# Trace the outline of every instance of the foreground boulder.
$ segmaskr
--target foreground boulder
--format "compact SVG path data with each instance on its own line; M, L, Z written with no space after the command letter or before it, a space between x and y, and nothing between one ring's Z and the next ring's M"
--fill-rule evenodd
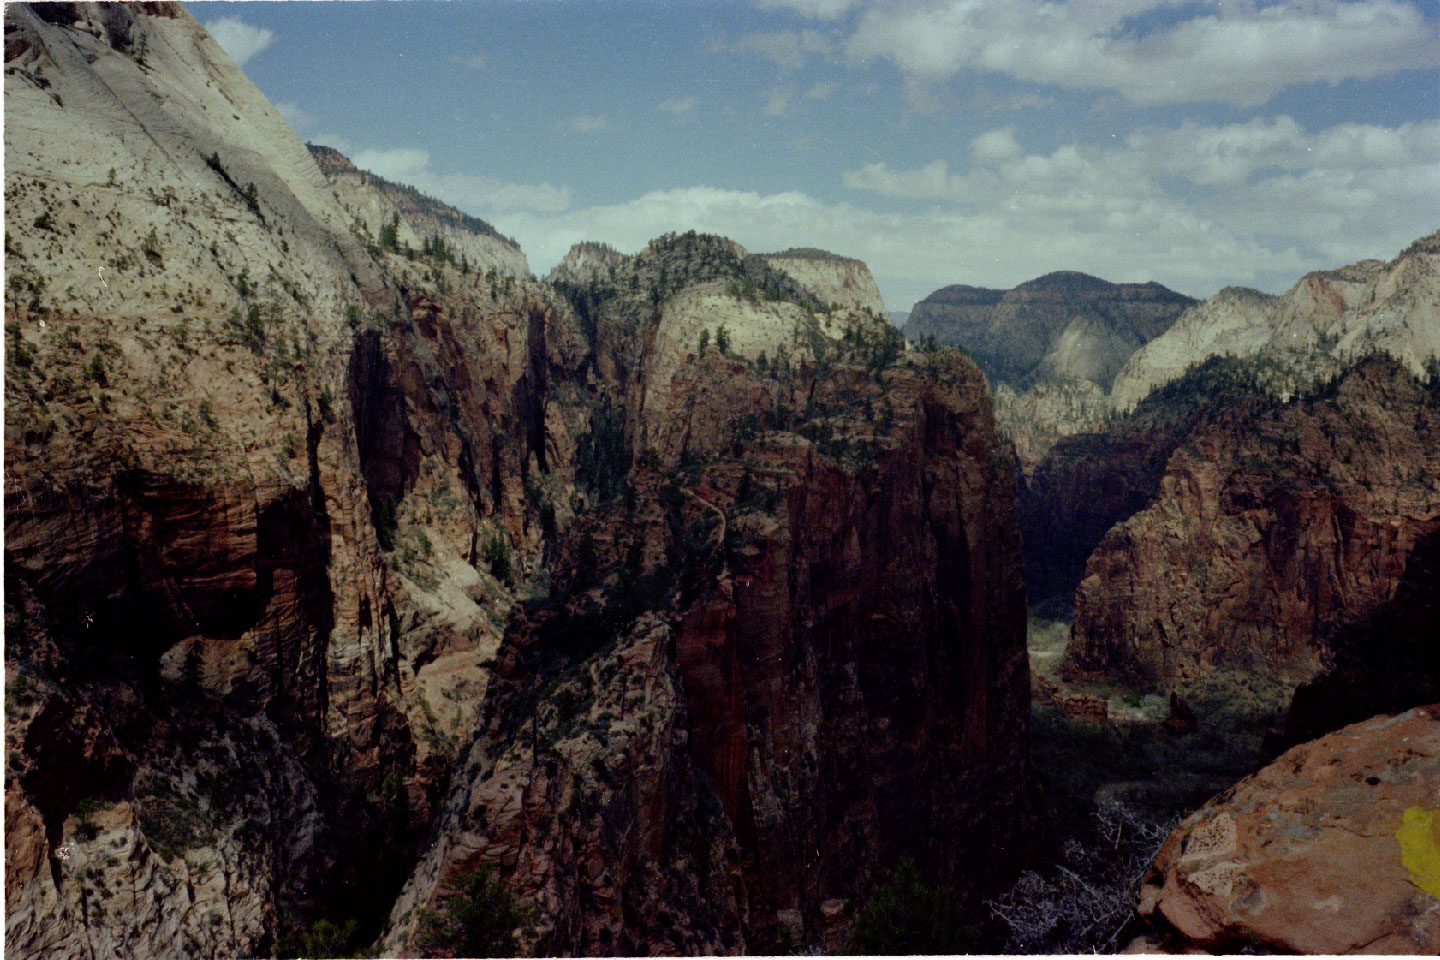
M1243 946L1262 952L1440 954L1440 878L1433 869L1438 858L1435 808L1440 805L1440 704L1392 716L1380 716L1293 749L1188 817L1167 840L1141 888L1139 912L1173 947L1235 952Z

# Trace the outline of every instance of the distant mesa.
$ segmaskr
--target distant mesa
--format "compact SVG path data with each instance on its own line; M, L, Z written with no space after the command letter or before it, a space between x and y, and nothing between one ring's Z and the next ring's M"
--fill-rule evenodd
M913 342L933 337L940 344L964 347L974 358L992 384L1004 383L1020 392L1045 379L1088 379L1106 389L1132 352L1165 331L1185 309L1197 301L1155 283L1115 284L1083 273L1066 271L1048 274L1008 290L958 285L943 287L915 305L906 322L905 334Z

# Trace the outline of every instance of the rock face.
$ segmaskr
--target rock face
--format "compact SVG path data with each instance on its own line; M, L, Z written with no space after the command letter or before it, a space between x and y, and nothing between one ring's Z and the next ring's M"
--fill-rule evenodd
M1313 678L1330 662L1329 636L1341 626L1364 618L1393 597L1417 542L1440 528L1440 405L1426 388L1393 360L1361 363L1316 399L1287 404L1244 400L1191 429L1169 459L1152 504L1110 530L1091 556L1076 596L1074 633L1062 670L1070 677L1121 676L1162 680L1188 679L1214 666L1242 668L1297 683Z
M479 558L479 542L513 543L522 573L538 559L540 518L526 495L525 467L542 463L560 493L585 413L548 393L587 353L573 312L514 276L495 284L435 250L417 260L357 242L359 227L302 143L183 8L162 5L49 5L6 8L7 210L16 226L7 239L6 511L7 809L24 865L6 872L7 948L19 956L266 954L313 921L383 914L424 840L459 737L473 726L511 594ZM427 217L460 222L461 214L434 205L402 224L421 237ZM439 281L400 285L423 268Z
M904 352L898 332L860 306L830 307L793 278L723 238L668 235L632 258L577 255L571 281L534 283L517 249L456 210L355 169L332 150L308 150L183 8L160 4L6 7L6 544L7 950L20 957L233 956L291 953L316 921L359 921L352 952L375 940L427 950L418 907L442 907L459 869L484 861L538 910L540 950L627 952L772 949L782 926L816 943L901 855L977 891L999 879L1018 834L1025 780L1024 612L1010 475L978 370L958 358Z
M555 285L565 284L582 285L594 282L614 281L613 272L630 262L631 258L604 243L583 242L573 245L562 260L545 278L546 282Z
M396 252L425 250L427 245L455 263L479 271L524 278L530 276L527 260L515 242L499 234L490 224L430 198L411 187L388 180L358 168L334 148L306 144L333 190L334 196L350 218L357 234L368 245L376 246L388 239ZM387 226L394 233L392 238L386 234Z
M1365 721L1293 749L1188 817L1166 841L1140 891L1140 914L1175 948L1237 953L1242 947L1264 953L1344 954L1353 953L1433 955L1440 951L1440 879L1433 870L1440 853L1440 834L1435 831L1440 773L1440 705Z
M1370 615L1341 628L1328 642L1333 661L1322 675L1297 689L1286 720L1286 736L1291 744L1315 738L1361 718L1366 711L1398 712L1412 707L1440 701L1440 647L1434 625L1440 622L1440 532L1421 537L1407 560L1405 571L1392 599Z
M1385 352L1419 374L1428 360L1440 356L1440 273L1440 236L1439 232L1417 241L1389 263L1369 259L1341 269L1308 274L1282 297L1271 297L1254 291L1230 288L1187 311L1167 332L1134 354L1114 381L1113 397L1118 409L1127 410L1160 385L1177 378L1188 368L1213 355L1270 356L1279 361L1300 384L1329 376L1340 363L1375 352Z
M877 286L865 262L813 248L792 248L779 253L759 255L772 267L790 276L808 291L816 296L822 304L864 308L878 317L887 317L887 312Z
M1007 292L959 285L942 288L915 305L905 327L906 338L917 342L927 337L968 350L992 384L1005 383L1020 391L1043 379L1087 379L1108 390L1116 373L1137 348L1160 335L1194 301L1157 284L1114 284L1080 273L1058 272L1024 283Z
M876 378L838 356L778 373L710 350L673 374L663 426L640 440L628 503L612 502L556 571L572 597L564 607L506 641L485 724L451 795L441 842L425 857L396 905L385 949L404 953L426 948L420 909L441 903L456 875L478 861L514 863L517 888L542 908L536 949L557 952L770 951L789 930L817 943L832 923L836 900L860 895L896 857L912 856L933 875L977 892L994 883L1017 847L1027 678L1017 539L1009 532L1009 484L978 372L968 363L917 358ZM652 678L620 698L602 692L618 660L640 657ZM648 607L664 614L666 634L657 620L615 643L611 626ZM653 794L649 776L620 791L631 765L665 772ZM538 834L556 838L520 851L513 838ZM577 914L569 903L598 905Z

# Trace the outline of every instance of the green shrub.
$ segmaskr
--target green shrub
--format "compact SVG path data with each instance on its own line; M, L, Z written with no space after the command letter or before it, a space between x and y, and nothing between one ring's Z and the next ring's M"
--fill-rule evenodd
M491 570L492 575L502 583L510 584L513 576L512 551L503 531L497 530L490 538L485 547L485 558Z
M533 908L517 899L496 876L493 865L485 864L475 870L462 873L455 879L458 893L447 900L442 911L420 910L421 946L453 956L474 957L514 957L518 951L517 930L527 927L533 922Z
M876 955L955 954L973 952L980 938L977 928L963 922L959 899L953 890L943 886L932 887L923 883L914 861L903 859L889 882L877 888L857 917L848 946L848 952L859 955Z

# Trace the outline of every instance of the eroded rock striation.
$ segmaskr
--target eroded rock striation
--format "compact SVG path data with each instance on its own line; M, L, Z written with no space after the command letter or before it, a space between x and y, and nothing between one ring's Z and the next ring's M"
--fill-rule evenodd
M1433 824L1440 813L1440 705L1364 721L1293 749L1192 814L1172 834L1154 862L1140 892L1139 912L1172 949L1317 954L1434 954L1440 951L1440 882L1432 868L1439 848Z
M478 862L503 862L525 897L542 906L535 949L557 952L769 950L791 934L832 948L837 904L860 895L901 855L973 893L994 885L1019 847L1027 680L1017 538L1010 534L1012 478L1000 453L980 373L963 360L917 357L874 376L832 344L822 356L779 371L710 349L672 373L661 430L636 431L632 486L567 545L558 573L568 598L507 638L484 725L449 800L440 842L422 861L396 906L386 948L402 952L426 948L423 910L442 903L460 874ZM630 657L644 662L647 679L621 698L606 692ZM645 608L662 615L616 640L614 628ZM634 765L664 774L622 786ZM546 836L522 850L514 837Z
M872 312L878 317L887 317L888 313L868 266L862 261L814 248L792 248L776 253L759 255L772 267L789 275L820 300L821 304L863 308Z
M389 904L424 838L459 739L472 726L511 593L477 557L493 537L517 547L517 567L534 564L539 518L525 496L524 465L538 458L564 487L567 407L549 394L550 377L585 357L573 312L521 278L492 283L421 218L393 220L419 239L421 261L380 245L346 209L304 145L181 6L54 4L6 8L7 211L16 225L7 242L6 590L10 841L28 853L7 875L7 948L21 957L268 953L317 918L374 917ZM463 217L427 200L428 217Z

